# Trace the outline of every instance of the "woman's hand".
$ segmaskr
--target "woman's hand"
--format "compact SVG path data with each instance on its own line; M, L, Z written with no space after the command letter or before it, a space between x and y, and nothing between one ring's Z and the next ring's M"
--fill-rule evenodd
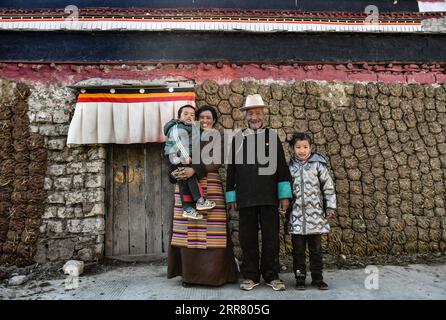
M176 177L174 177L178 180L186 180L193 176L195 174L195 170L193 168L187 167L181 167L172 172L172 177L174 173L176 173Z
M183 174L183 176L185 180L190 178L191 177L195 174L195 170L194 169L189 167L185 167L182 172Z

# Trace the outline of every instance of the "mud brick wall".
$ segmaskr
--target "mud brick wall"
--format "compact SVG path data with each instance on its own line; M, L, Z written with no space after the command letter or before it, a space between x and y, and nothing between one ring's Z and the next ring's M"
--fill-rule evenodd
M68 148L66 142L69 125L74 109L76 94L61 84L37 84L26 86L22 84L0 79L0 179L0 265L29 265L36 261L41 263L79 259L86 261L96 261L103 257L104 240L105 148L98 146L84 146Z
M31 91L25 84L5 81L0 81L0 264L12 264L23 266L32 263L35 254L44 212L47 195L44 189L44 184L46 169L47 152L44 148L44 137L38 133L31 133L28 115L28 106L27 99Z
M216 107L219 112L219 128L244 128L243 115L238 109L248 94L259 93L269 105L267 120L269 126L277 130L289 158L291 154L287 141L294 131L310 131L314 139L315 150L329 157L333 176L336 184L338 208L336 217L331 221L332 232L323 238L324 251L334 255L341 254L363 256L386 254L426 253L446 250L445 182L446 174L446 86L435 85L299 81L291 83L263 83L235 80L228 84L220 85L211 80L206 80L196 88L198 106L206 104ZM233 242L238 245L238 215L233 218ZM286 235L286 246L282 246L281 253L291 251L290 239ZM236 254L240 251L236 246Z
M338 213L331 223L333 232L324 238L323 246L327 253L363 256L408 254L446 251L445 189L446 147L446 86L434 85L303 81L292 82L268 81L257 82L236 80L222 85L207 79L196 87L197 105L209 104L219 110L219 129L244 128L243 114L238 110L247 94L259 93L271 107L267 111L267 122L270 127L277 129L288 158L292 154L286 142L294 131L310 131L314 138L316 150L328 156L338 192ZM66 147L66 140L70 121L74 111L76 94L63 84L26 84L0 79L0 265L27 265L36 261L42 263L80 259L86 261L97 261L103 257L105 226L105 146L90 146ZM232 222L235 253L240 254L238 243L238 215L234 214ZM290 239L282 234L282 255L291 250Z

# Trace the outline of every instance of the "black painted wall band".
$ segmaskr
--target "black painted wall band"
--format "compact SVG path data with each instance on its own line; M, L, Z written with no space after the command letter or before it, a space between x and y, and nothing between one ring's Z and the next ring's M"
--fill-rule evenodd
M218 32L74 32L63 31L33 32L0 31L0 61L64 62L69 61L83 63L108 62L214 62L218 61L251 63L264 62L280 63L305 62L359 62L363 61L374 62L399 62L428 63L446 62L446 35L440 34L377 34L355 33L283 33L265 34Z

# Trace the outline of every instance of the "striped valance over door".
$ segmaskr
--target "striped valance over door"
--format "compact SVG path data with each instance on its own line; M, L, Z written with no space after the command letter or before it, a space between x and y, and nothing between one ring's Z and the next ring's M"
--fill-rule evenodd
M165 142L165 137L162 131L165 123L176 116L178 109L185 104L195 105L195 94L192 88L166 88L157 90L129 89L123 89L101 90L90 90L78 96L75 112L69 128L67 144L106 144L110 143L125 144L155 142Z

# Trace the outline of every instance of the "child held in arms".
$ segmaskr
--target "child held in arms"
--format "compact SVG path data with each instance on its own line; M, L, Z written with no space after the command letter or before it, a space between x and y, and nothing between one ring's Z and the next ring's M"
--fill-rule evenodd
M168 158L174 169L185 167L190 167L192 162L192 126L195 121L195 108L190 105L184 105L178 111L178 119L173 119L166 124L163 131L167 139L164 149L164 153ZM178 180L179 189L183 208L183 217L196 220L203 218L203 215L196 211L209 210L215 207L215 202L206 199L196 174L186 180Z

